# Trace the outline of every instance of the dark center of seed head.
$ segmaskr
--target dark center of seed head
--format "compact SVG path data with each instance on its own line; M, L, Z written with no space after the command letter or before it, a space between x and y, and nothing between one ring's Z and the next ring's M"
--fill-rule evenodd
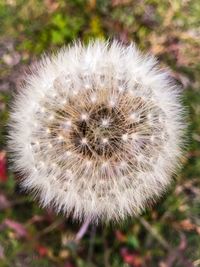
M113 154L118 152L122 144L121 138L124 120L124 116L118 111L114 108L109 108L103 105L97 107L91 111L88 120L77 120L75 123L75 129L77 130L72 132L72 138L75 147L78 152L85 156L91 158L97 156L105 157L107 159L112 158ZM84 145L80 145L80 140L86 139L88 143ZM109 120L109 124L104 125L102 120Z

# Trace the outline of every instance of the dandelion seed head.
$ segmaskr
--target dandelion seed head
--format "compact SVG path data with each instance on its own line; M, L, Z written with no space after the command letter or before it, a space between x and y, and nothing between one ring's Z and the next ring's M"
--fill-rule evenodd
M185 126L183 116L184 111L180 103L179 89L171 81L167 73L159 70L153 57L141 54L133 44L127 47L115 42L111 43L96 41L91 43L86 47L80 44L76 44L72 47L61 49L57 54L42 59L34 69L33 74L27 77L27 83L15 101L11 114L9 147L13 155L14 166L24 174L22 185L27 189L36 191L43 206L53 205L57 211L62 211L66 216L71 215L75 219L81 220L89 216L97 223L101 221L119 221L129 215L138 215L154 200L163 193L171 181L171 178L180 162L182 152Z

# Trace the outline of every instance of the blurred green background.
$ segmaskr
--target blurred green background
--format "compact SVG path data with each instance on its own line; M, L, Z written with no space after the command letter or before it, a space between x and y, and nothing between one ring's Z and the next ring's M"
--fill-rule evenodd
M0 0L0 147L0 267L40 267L45 266L52 267L88 267L92 266L119 267L175 267L185 267L200 266L200 4L199 0L102 0L58 0ZM189 143L182 169L175 178L173 184L164 197L153 207L138 218L129 219L121 225L116 227L106 226L90 227L83 239L78 243L72 241L80 226L61 216L57 216L50 210L46 211L41 209L31 197L21 192L17 183L18 176L9 169L8 156L6 149L6 138L9 104L23 79L24 72L29 64L35 61L45 51L51 51L79 39L87 43L91 38L115 38L126 44L133 40L144 51L149 51L158 57L162 66L168 67L173 77L182 87L185 105L189 108Z

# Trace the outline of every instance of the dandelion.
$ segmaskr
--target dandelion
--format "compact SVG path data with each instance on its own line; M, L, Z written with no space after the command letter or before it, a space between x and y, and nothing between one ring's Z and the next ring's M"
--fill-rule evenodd
M90 217L96 224L100 221L119 221L131 215L137 215L161 195L163 194L170 183L179 163L182 152L184 127L183 118L183 109L180 104L179 89L172 83L167 72L157 69L155 57L144 55L132 44L126 47L116 42L106 42L94 41L86 47L80 44L61 49L57 54L44 57L32 70L32 74L26 77L26 83L15 100L11 114L9 147L13 155L14 167L23 173L22 185L25 189L32 190L39 197L41 205L45 207L53 206L57 212L62 212L67 216L71 216L75 219L82 220Z

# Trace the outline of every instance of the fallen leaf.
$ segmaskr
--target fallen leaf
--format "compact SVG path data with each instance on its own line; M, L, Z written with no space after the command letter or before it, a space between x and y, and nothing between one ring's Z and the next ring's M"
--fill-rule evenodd
M175 228L181 230L179 229L186 231L196 231L199 235L200 233L200 227L193 223L192 223L190 219L187 219L183 220L179 222L174 223L174 226Z
M120 231L118 229L115 233L117 240L121 242L125 242L127 240L126 236Z
M36 248L36 249L38 253L41 257L46 257L44 256L48 255L48 248L44 246L40 245L39 244Z
M141 267L142 265L142 259L138 253L129 251L127 248L122 248L120 252L120 253L122 257L124 262L131 265L133 267Z
M187 231L191 231L191 230L195 229L195 225L189 220L191 219L184 219L186 220L182 220L179 224L182 229Z

